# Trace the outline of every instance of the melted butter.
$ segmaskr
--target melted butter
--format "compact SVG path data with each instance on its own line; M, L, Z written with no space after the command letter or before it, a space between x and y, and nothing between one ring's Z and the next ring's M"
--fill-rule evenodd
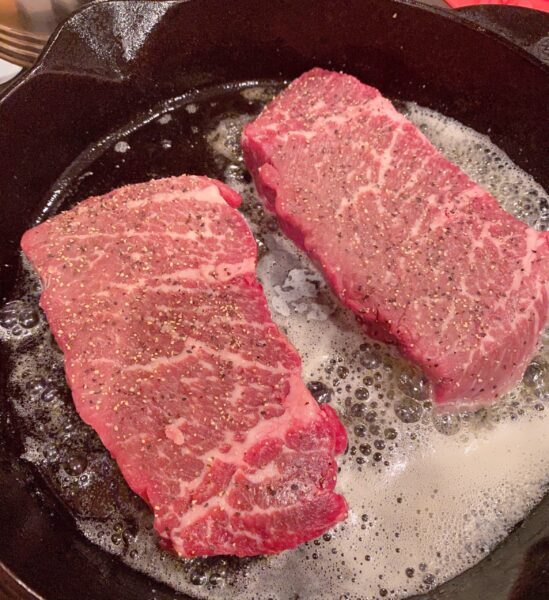
M340 307L309 260L278 232L272 218L264 213L244 173L238 144L240 129L250 115L222 115L203 136L226 181L244 196L243 208L261 248L258 271L276 323L285 331L303 357L303 377L320 400L329 400L340 415L349 433L349 451L341 457L338 487L351 506L348 520L320 539L276 556L242 561L234 559L180 560L158 548L148 509L130 493L93 433L78 420L62 377L62 357L37 309L39 285L29 268L22 276L19 297L0 310L0 337L14 355L10 378L14 409L27 428L23 458L47 474L51 486L73 513L83 535L135 568L181 591L209 598L277 599L302 598L402 598L431 588L477 563L540 501L549 483L549 378L547 345L541 347L522 383L496 406L471 413L443 415L432 409L422 377L388 348L364 338L349 312ZM543 190L485 137L430 110L409 103L403 110L446 156L497 197L505 208L536 228L547 228L547 197ZM251 87L243 91L243 97L256 109L272 96L272 89ZM179 119L177 109L159 117L158 126L166 127ZM205 103L179 106L187 116L201 113ZM133 141L124 152L131 156Z

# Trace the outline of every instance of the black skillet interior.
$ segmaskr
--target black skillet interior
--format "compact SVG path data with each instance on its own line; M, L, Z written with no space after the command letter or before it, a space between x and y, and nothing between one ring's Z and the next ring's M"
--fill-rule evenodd
M23 231L32 224L52 195L62 206L124 183L183 172L219 174L219 167L209 160L193 128L193 114L182 111L170 131L149 125L133 135L140 139L129 155L83 153L108 134L122 128L163 101L184 95L198 101L205 90L212 90L226 112L235 96L224 85L231 82L284 81L315 65L345 70L380 88L390 98L415 101L453 117L490 137L546 188L548 184L546 141L549 137L546 100L549 96L548 69L531 55L464 18L411 4L382 0L317 0L313 3L284 0L193 0L168 2L104 2L84 9L60 29L35 70L17 82L0 101L0 154L2 158L0 240L1 303L12 294L19 262L18 242ZM19 459L24 429L10 410L6 392L7 354L2 349L0 377L1 452L0 457L0 561L31 588L48 600L168 599L184 597L134 571L86 540L77 530L66 506L60 502L43 476ZM513 600L549 598L549 501L548 497L490 556L474 568L424 597L433 598L500 600L512 594ZM506 34L514 27L514 41L536 52L544 51L537 39L549 30L549 18L514 9L513 26L506 16L496 21ZM484 25L494 24L496 12L480 12ZM165 136L175 141L172 147L162 146ZM84 162L94 160L93 169Z

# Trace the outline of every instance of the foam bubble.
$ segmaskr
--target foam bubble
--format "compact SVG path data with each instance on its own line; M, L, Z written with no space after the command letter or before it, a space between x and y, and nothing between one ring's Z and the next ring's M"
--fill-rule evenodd
M125 141L118 141L114 146L114 151L123 154L130 150L130 145Z

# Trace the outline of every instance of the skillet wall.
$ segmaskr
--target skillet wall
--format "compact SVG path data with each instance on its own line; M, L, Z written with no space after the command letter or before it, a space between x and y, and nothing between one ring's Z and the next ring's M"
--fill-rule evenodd
M86 8L60 30L36 69L13 86L0 102L0 300L8 295L14 280L20 235L30 226L54 182L79 153L91 143L162 100L185 93L189 89L236 80L294 77L314 65L346 70L381 89L387 96L415 101L450 115L490 137L546 188L549 184L546 144L549 137L546 102L549 97L548 69L524 52L451 15L389 0L317 0L313 2L282 0L192 0L188 2L105 2ZM11 458L19 456L7 413L0 407L0 540L0 560L50 600L171 598L177 596L130 570L86 542L75 531L71 521L50 498L33 498L38 484L31 471ZM547 527L547 520L537 515L538 533ZM0 369L0 391L4 386Z

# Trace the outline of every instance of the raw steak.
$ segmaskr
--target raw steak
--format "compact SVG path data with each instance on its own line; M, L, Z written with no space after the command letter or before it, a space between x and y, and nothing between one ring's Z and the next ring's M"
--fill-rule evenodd
M125 187L101 197L91 198L25 233L22 247L43 281L41 304L64 355L67 377L78 412L95 430L116 460L129 486L153 507L157 532L182 556L229 554L244 556L279 552L316 537L347 516L344 498L333 492L337 469L334 455L345 450L346 434L334 411L328 406L319 407L300 379L300 357L272 321L262 289L255 276L256 243L243 217L236 210L241 198L227 186L204 177L185 176Z
M246 161L267 208L275 212L284 231L315 261L342 302L353 310L369 336L396 344L404 355L421 367L431 382L435 399L438 403L492 401L517 383L530 360L548 316L549 234L536 232L504 211L496 200L440 154L414 125L405 119L378 91L349 76L316 68L300 77L267 106L261 115L245 128L242 141Z

